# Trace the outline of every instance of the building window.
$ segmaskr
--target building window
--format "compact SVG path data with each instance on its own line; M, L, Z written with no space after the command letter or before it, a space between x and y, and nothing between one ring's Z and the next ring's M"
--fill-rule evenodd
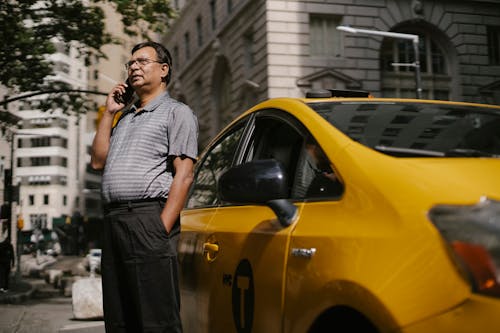
M19 104L19 109L20 111L25 110L29 110L33 109L31 101L20 101Z
M382 41L380 56L380 64L382 72L382 93L383 97L412 98L416 96L416 89L415 68L413 65L415 61L415 53L412 41L390 38L386 38ZM436 40L433 39L433 35L424 31L416 31L413 29L410 31L397 31L400 32L419 35L419 56L421 77L422 97L428 99L449 100L451 78L448 73L448 62L444 51Z
M49 195L47 194L46 193L43 197L43 204L45 205L49 205Z
M340 32L335 28L340 24L340 19L338 16L316 15L310 15L310 54L316 56L334 56L336 57L341 55L341 43Z
M203 44L203 33L202 20L200 16L198 16L196 20L197 34L197 43L200 48Z
M28 179L28 184L32 186L43 185L50 185L51 181L51 177L49 176L38 175L36 176L29 176Z
M254 55L253 50L254 40L254 36L252 32L247 32L243 37L244 50L244 54L245 68L247 72L248 73L254 66Z
M31 138L31 147L46 147L51 146L51 141L50 137L38 137L36 138Z
M184 39L185 53L185 57L187 60L190 59L190 39L189 32L186 32L184 35Z
M489 63L492 65L500 65L500 26L488 26L487 28L488 42L488 49Z
M65 195L64 194L62 198L63 204L63 206L67 206L67 196Z
M30 158L31 166L46 166L50 165L50 157L32 157Z
M216 8L216 0L211 0L210 3L211 20L212 30L215 30L217 26Z
M179 65L179 48L178 46L174 46L173 51L173 64L177 66Z
M28 204L29 206L33 206L35 203L35 199L34 195L29 195L28 198Z
M403 40L386 38L382 44L381 57L382 55L382 68L384 71L405 72L414 72L414 67L408 66L393 66L394 63L405 64L412 64L415 60L414 48L412 42ZM444 54L439 47L436 42L431 39L430 35L419 34L419 51L420 69L422 73L439 74L447 74L446 62Z
M47 214L30 214L30 220L31 226L33 230L40 229L40 230L48 228L47 227Z
M228 124L229 122L234 116L231 112L231 84L232 80L231 71L227 58L220 57L217 62L214 72L212 84L212 95L214 99L214 105L218 115L216 128L219 129Z

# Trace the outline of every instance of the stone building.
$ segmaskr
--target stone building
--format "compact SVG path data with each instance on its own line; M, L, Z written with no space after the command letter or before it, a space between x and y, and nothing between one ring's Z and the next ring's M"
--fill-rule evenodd
M175 1L181 13L168 34L162 40L174 54L174 79L170 87L171 93L191 106L198 115L200 122L200 146L204 146L219 129L250 106L264 99L283 96L301 97L308 88L367 89L376 97L416 97L415 68L408 65L415 62L413 44L407 40L358 33L354 34L338 31L337 26L347 26L368 30L386 31L418 35L422 94L423 98L475 102L500 103L500 3L495 0L432 1L421 0L222 0L198 1Z

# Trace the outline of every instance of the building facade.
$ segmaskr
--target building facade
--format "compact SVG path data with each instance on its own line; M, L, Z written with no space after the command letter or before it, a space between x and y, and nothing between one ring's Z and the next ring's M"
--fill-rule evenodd
M211 137L230 120L258 101L275 97L302 97L309 88L326 88L367 90L377 97L416 97L415 59L414 50L410 41L366 34L352 34L338 30L337 26L348 26L366 30L386 31L418 35L422 94L424 98L499 104L500 100L500 2L492 0L437 1L419 0L228 0L193 1L177 1L181 13L163 41L174 54L174 74L170 89L171 93L191 106L198 115L200 122L200 146L204 146Z
M77 244L77 237L86 235L88 229L99 229L96 225L102 216L102 209L100 193L100 173L93 170L90 166L90 147L95 134L98 109L105 104L106 96L113 86L127 78L124 64L129 58L130 50L136 41L122 33L122 26L120 18L109 4L102 4L106 17L106 28L113 36L121 39L122 45L105 45L102 50L108 59L94 59L90 66L86 65L83 59L78 56L75 46L54 41L57 51L49 57L54 64L54 76L49 79L67 83L74 89L92 90L101 94L87 94L88 99L93 101L94 111L79 114L79 110L63 110L55 105L53 109L46 112L40 110L38 106L41 100L48 99L47 95L39 95L9 103L8 110L19 121L6 124L6 135L0 136L0 168L3 178L5 169L11 169L10 165L12 157L13 182L19 189L19 198L15 200L12 210L10 231L13 243L17 243L16 223L20 218L25 222L20 234L25 236L24 242L34 233L38 234L43 233L47 242L55 234L51 232L56 229L60 236L70 238L70 254L78 251L77 246L84 248L87 244ZM9 95L8 89L4 87L0 90L0 97ZM7 203L1 191L0 204Z
M38 95L28 99L20 100L9 105L9 110L21 118L15 133L13 143L13 183L19 186L19 198L15 214L24 220L23 230L52 229L54 220L66 216L71 216L80 206L79 194L84 173L84 166L80 153L85 150L83 141L86 125L86 118L73 110L72 112L55 107L49 112L40 111L39 104L41 100L48 97L44 95ZM75 89L87 89L87 71L83 60L77 57L76 49L70 45L54 42L58 51L50 57L55 67L53 80L68 83Z

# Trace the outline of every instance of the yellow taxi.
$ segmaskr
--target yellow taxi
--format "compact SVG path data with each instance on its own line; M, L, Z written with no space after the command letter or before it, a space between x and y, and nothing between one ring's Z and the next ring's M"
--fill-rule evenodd
M500 332L500 106L442 101L356 97L337 98L332 91L314 91L304 98L278 98L262 102L238 117L213 140L201 155L195 171L195 179L186 206L181 215L182 230L178 248L180 265L181 313L185 332L243 333L252 332L426 332Z

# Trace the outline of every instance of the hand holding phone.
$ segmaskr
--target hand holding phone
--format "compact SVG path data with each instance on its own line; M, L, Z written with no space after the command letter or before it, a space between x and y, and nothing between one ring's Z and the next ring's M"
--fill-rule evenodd
M115 93L114 98L116 102L122 104L127 105L132 101L134 93L134 90L128 80L126 82L126 88L124 93L122 94L116 94Z

